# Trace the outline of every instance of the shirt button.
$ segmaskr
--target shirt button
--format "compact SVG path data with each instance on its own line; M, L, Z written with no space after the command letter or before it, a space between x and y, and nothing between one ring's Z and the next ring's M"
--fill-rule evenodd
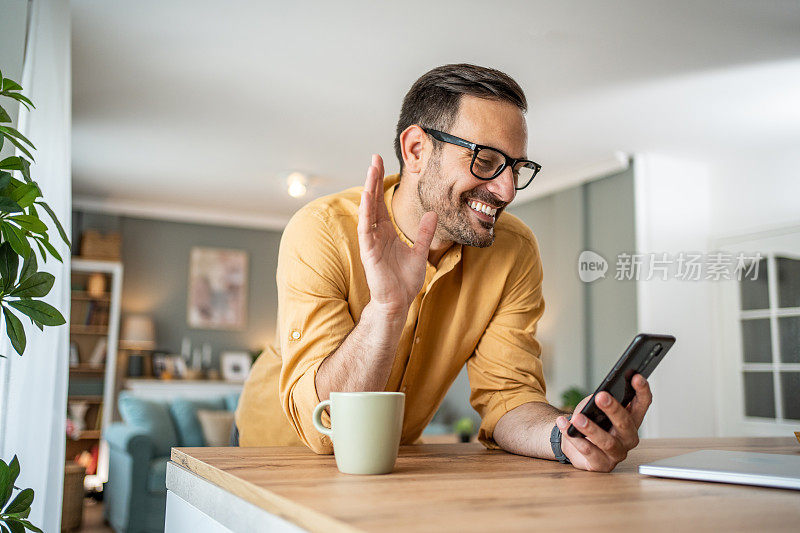
M414 343L417 344L420 342L420 337L418 336L414 339Z
M291 333L291 338L294 340L299 340L301 336L300 332L296 330Z

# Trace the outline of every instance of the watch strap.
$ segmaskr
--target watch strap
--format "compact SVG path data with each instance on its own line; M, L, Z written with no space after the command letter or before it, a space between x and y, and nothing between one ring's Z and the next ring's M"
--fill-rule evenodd
M552 429L550 438L551 446L553 452L556 460L563 464L571 464L571 461L564 454L561 447L562 435L560 430L557 425L554 425L553 429Z

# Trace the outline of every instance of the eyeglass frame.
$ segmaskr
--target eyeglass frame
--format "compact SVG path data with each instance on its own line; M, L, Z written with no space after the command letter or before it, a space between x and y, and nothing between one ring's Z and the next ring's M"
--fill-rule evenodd
M447 133L437 130L420 126L422 130L436 140L469 149L473 152L470 164L470 171L473 176L483 181L490 181L498 177L509 165L513 169L516 164L520 162L530 163L534 165L534 172L531 178L524 186L520 187L515 186L515 190L522 190L529 186L541 170L542 166L534 161L522 158L516 159L509 156L501 150L490 146L477 144ZM480 150L489 149L497 152L506 159L500 169L493 176L486 178L477 175L473 169L474 163Z

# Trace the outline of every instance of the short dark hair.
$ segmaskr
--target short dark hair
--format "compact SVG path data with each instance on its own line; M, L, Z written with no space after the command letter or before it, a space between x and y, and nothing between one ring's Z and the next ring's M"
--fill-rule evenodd
M492 100L507 101L517 106L523 113L527 111L527 102L524 92L517 82L507 74L495 69L464 63L445 65L432 69L416 80L404 98L396 130L395 149L402 173L404 165L400 143L400 136L405 129L414 124L418 124L428 128L445 131L451 127L457 116L462 95L469 95Z

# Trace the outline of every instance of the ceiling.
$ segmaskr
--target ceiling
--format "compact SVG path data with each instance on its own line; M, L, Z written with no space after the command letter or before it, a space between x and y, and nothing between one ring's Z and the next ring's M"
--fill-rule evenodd
M748 150L787 150L797 146L800 131L800 1L605 1L443 2L419 1L389 2L137 1L72 0L73 190L76 205L125 213L280 227L296 209L311 198L361 183L372 153L383 154L389 171L397 168L391 143L402 97L417 77L435 65L467 61L505 70L523 86L529 98L529 156L544 166L532 189L518 198L518 202L624 166L625 154L654 151L695 159L722 158ZM300 201L286 195L286 173L297 169L314 176L308 196Z

